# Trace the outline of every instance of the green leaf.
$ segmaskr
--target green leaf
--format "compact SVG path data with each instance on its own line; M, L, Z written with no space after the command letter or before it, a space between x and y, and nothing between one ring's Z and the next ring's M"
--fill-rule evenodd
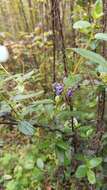
M24 116L30 113L30 114L34 112L38 113L37 112L39 108L40 111L39 106L43 106L41 105L46 106L51 106L53 110L53 100L49 99L45 99L43 100L37 100L34 102L32 102L34 103L23 108L22 112L23 116ZM52 114L52 112L49 113ZM42 113L42 108L41 111Z
M21 132L26 135L32 136L33 135L35 130L34 129L34 128L29 122L25 121L20 121L18 124L18 128L20 131Z
M7 174L3 176L3 179L7 181L12 179L12 176Z
M96 179L95 174L92 170L88 170L87 173L88 180L90 184L95 184L96 183Z
M17 186L17 182L14 180L12 180L8 182L6 186L6 189L9 190L16 190L14 189L18 190Z
M34 160L31 158L26 158L23 163L23 165L24 169L29 170L33 169L35 164Z
M19 165L15 165L17 166L14 168L14 175L18 180L21 176L22 178L23 172L23 167Z
M45 99L41 100L38 100L34 102L33 101L32 107L34 107L42 104L45 105L49 104L53 104L53 100L49 99Z
M56 153L58 161L59 166L60 165L64 165L64 159L65 155L64 151L56 149Z
M98 157L96 158L94 158L88 161L88 167L90 168L94 168L100 165L102 161L102 158Z
M40 158L38 158L37 161L37 166L39 169L43 169L44 167L44 163L42 159Z
M3 158L1 158L2 162L3 167L4 166L8 166L12 160L12 154L8 153L7 152Z
M107 66L105 65L99 65L96 70L101 73L107 73Z
M36 167L34 167L34 169L32 171L32 175L36 181L42 181L44 177L43 172L43 171Z
M91 25L88 21L84 21L80 20L76 22L75 22L73 26L74 29L82 29L90 27Z
M60 119L62 121L69 119L71 116L71 111L67 110L69 111L65 111L65 110L61 112L57 115L58 119Z
M40 91L40 92L28 94L26 95L21 94L17 95L14 97L12 97L12 100L16 101L20 101L25 100L30 98L37 97L41 96L44 92L45 91Z
M58 140L56 143L56 147L64 151L68 150L69 146L68 148L68 144L61 140Z
M95 63L102 64L107 64L107 61L100 55L96 53L89 50L84 49L80 48L73 48L73 52L74 51L82 56L87 59Z
M22 76L21 75L21 79L24 80L22 81L30 79L35 72L38 72L35 70L33 70L27 73Z
M102 0L97 0L95 4L94 5L92 12L92 15L94 19L99 19L103 14L103 4Z
M82 178L86 176L87 172L87 170L86 165L80 165L77 169L75 174L77 178Z
M93 128L90 126L81 126L79 129L80 135L81 137L86 138L91 137L91 136L93 132Z
M63 79L65 80L63 81L66 88L72 87L77 85L81 80L81 76L78 74L74 75L68 75L68 77Z
M97 33L95 36L96 39L101 40L107 41L107 33Z
M102 137L102 141L106 139L107 139L107 133L106 131Z

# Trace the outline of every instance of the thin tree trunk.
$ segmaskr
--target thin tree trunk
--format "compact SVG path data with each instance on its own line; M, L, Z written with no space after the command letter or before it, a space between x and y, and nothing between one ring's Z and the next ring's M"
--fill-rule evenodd
M51 0L51 10L52 24L53 38L53 71L52 69L53 77L53 84L56 80L56 32L55 23L56 25L55 20L55 1L53 0Z
M23 1L21 0L20 1L20 8L22 12L25 23L27 33L28 31L29 33L29 26L26 15L24 9Z
M67 68L67 61L65 48L64 35L63 31L63 27L61 19L60 11L59 0L56 5L57 5L56 8L57 13L58 17L59 27L59 34L61 38L61 44L62 42L61 47L63 59L64 71L65 78L66 76L67 78L68 73Z
M29 10L30 14L30 18L32 26L32 29L34 29L34 24L33 11L32 1L30 0L28 0Z

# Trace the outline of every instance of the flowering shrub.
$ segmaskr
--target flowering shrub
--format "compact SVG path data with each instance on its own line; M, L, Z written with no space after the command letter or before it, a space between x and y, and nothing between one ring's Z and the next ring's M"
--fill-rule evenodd
M2 10L1 1L1 14L6 15L11 6L11 12L15 8L15 20L18 20L18 24L13 25L12 30L15 36L10 41L8 35L6 40L2 34L0 34L0 40L2 35L5 45L0 45L0 61L1 65L0 70L0 190L94 190L107 189L107 132L106 125L107 121L106 104L107 69L106 50L106 46L107 36L105 28L101 34L101 21L106 28L106 22L105 19L107 11L103 10L104 7L107 8L106 3L101 0L91 1L86 1L76 0L72 2L68 0L56 1L51 0L47 1L40 0L36 1L17 1L15 5L8 0L6 13ZM34 23L40 20L43 22L34 27ZM19 27L24 31L17 32L13 30ZM22 16L24 22L20 23ZM68 21L70 17L70 22L68 25ZM36 16L40 13L40 17ZM18 16L21 12L21 17ZM4 64L7 60L9 62Z

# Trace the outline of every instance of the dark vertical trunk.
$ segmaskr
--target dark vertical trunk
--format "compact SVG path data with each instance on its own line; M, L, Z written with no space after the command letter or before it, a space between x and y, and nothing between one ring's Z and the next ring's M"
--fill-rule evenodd
M23 2L24 1L20 0L20 8L23 15L24 20L25 24L26 31L29 32L29 26L25 12Z
M58 0L57 7L56 6L57 10L56 8L57 12L58 18L59 29L59 33L61 40L61 48L63 59L64 70L64 74L67 78L68 73L67 68L67 61L66 54L65 45L64 38L63 27L61 19L60 11L60 7L59 2Z
M60 13L60 1L58 0L51 0L51 6L52 18L52 22L53 38L53 55L54 59L53 64L53 81L55 81L55 70L56 54L56 50L59 44L59 41L61 45L61 49L63 60L64 72L64 76L67 76L68 72L67 74L67 62L65 48L64 35L63 31L63 27Z
M55 23L56 20L55 9L56 11L55 6L56 8L56 3L55 2L57 1L51 0L51 9L52 23L53 38L53 71L52 69L53 77L53 84L56 80L56 21Z
M46 31L50 30L50 26L49 23L50 25L49 20L49 4L48 0L47 0L45 4L45 25Z

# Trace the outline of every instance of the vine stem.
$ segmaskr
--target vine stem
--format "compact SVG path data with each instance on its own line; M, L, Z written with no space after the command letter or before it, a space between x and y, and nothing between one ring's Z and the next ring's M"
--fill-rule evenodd
M55 132L56 134L56 132L61 134L64 138L64 139L68 141L69 138L70 140L73 136L73 134L71 135L66 134L64 131L57 128L52 128L51 126L47 126L43 125L45 126L38 124L34 124L33 127L36 128L41 128L49 131L50 132ZM12 119L14 121L0 121L0 125L6 125L17 126L20 121L19 119L19 121Z
M3 70L6 74L10 75L10 73L5 69L6 68L2 66L4 65L0 64L1 69L3 69Z

